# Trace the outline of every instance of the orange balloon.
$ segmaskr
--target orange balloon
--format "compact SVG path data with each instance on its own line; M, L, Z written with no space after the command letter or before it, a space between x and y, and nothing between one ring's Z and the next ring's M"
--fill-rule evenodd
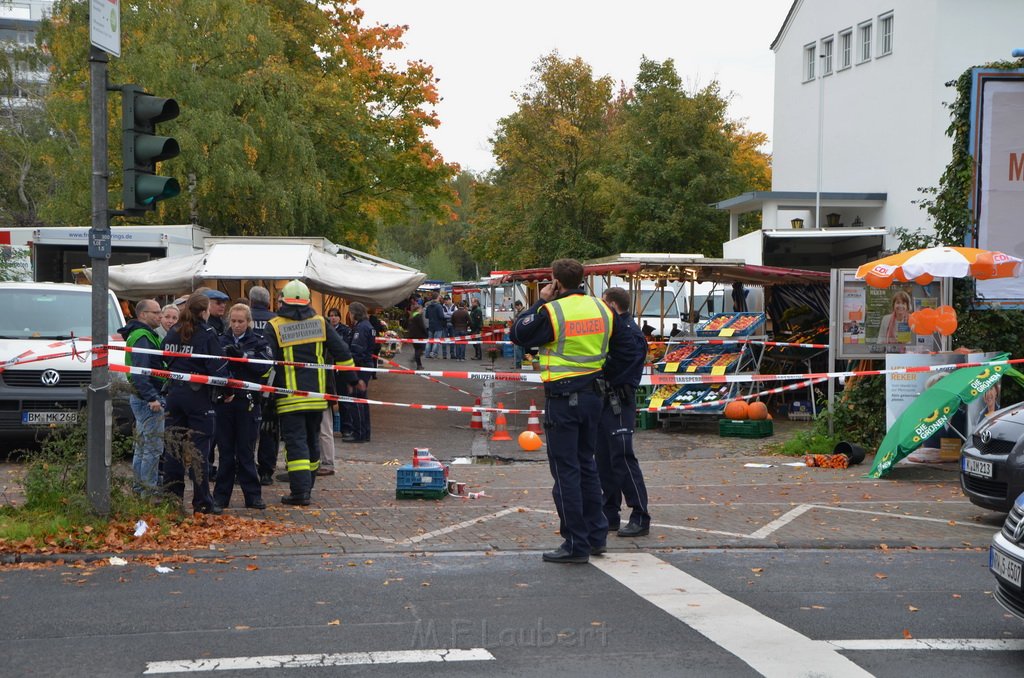
M935 308L929 308L922 309L911 314L908 319L911 330L914 334L924 335L933 333L936 329L936 325L939 315Z
M537 434L532 431L527 430L519 434L518 439L518 443L521 448L526 451L536 451L540 449L542 445L542 440Z
M891 286L893 280L889 277L879 275L869 271L865 277L865 282L870 286L877 289L885 289Z
M942 305L937 308L937 311L940 316L951 316L955 318L956 314L955 310L952 306L946 305Z
M942 308L950 308L950 313L940 313L935 323L935 329L941 336L948 336L954 333L958 326L958 321L954 311L952 313L952 308L947 306Z

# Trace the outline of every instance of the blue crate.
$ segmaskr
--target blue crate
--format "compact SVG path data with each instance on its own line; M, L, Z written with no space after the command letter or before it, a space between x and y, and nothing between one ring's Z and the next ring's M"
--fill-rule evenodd
M447 490L446 470L444 467L414 467L410 463L397 468L396 490Z

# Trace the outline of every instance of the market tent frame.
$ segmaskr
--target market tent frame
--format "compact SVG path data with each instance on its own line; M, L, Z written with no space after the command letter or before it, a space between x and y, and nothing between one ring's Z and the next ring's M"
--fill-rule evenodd
M109 267L109 288L122 298L131 299L187 293L205 283L224 281L272 281L303 280L312 290L377 307L389 307L407 299L426 278L425 274L402 265L348 248L331 246L329 252L311 241L319 239L260 238L227 238L213 241L203 253ZM91 282L92 270L87 268L83 272Z

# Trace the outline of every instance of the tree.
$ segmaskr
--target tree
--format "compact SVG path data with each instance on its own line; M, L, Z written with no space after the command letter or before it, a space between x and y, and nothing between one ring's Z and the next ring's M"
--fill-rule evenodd
M165 163L160 173L178 177L184 189L180 198L162 202L152 220L167 223L186 223L194 218L218 234L312 235L366 248L372 245L378 223L404 215L410 207L444 219L451 196L448 182L457 168L444 162L424 134L438 122L430 108L438 99L431 67L416 61L401 69L385 64L384 54L400 47L405 27L381 26L364 27L355 0L312 3L301 0L140 0L122 3L122 58L110 60L111 82L137 83L153 94L177 98L182 115L160 129L179 140L182 155ZM54 181L52 195L40 196L40 215L54 223L80 224L89 222L89 154L86 46L88 42L87 1L60 0L42 34L53 56L52 92L45 105L58 147L40 155ZM119 148L119 100L112 98L110 148ZM119 190L115 169L111 189Z
M634 90L623 97L619 123L614 130L614 158L603 170L600 199L610 214L605 228L617 251L693 252L721 256L721 243L727 238L727 216L710 204L744 191L771 185L767 158L756 149L765 141L764 135L752 134L727 118L728 100L721 95L717 81L692 93L685 92L672 60L658 62L643 58Z
M516 96L518 111L500 120L492 144L498 167L476 193L476 222L466 245L476 257L515 267L546 264L554 257L571 256L583 259L603 254L606 248L602 213L595 208L593 172L602 164L607 139L612 82L608 77L594 79L591 67L580 59L563 60L556 51L541 58L533 67L533 79L525 90Z

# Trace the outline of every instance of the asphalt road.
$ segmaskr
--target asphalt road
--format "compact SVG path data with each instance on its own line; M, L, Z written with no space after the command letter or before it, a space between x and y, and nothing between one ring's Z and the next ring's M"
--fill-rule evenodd
M366 675L415 676L443 671L446 675L583 676L930 676L1018 676L1024 657L1024 622L1004 614L989 594L993 585L984 550L891 551L758 549L612 553L581 567L545 564L536 553L476 553L294 556L284 555L176 565L167 575L142 564L88 568L65 566L0 571L0 674L7 676L128 676L144 674L198 675L231 668L230 676Z

